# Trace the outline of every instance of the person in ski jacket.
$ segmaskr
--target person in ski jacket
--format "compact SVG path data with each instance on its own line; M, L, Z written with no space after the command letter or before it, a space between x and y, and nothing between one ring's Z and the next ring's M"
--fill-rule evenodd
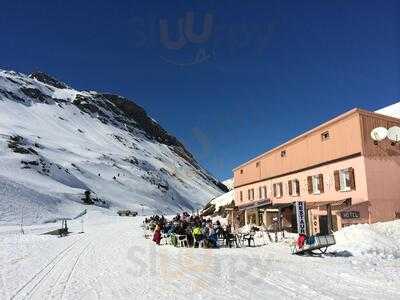
M211 222L208 225L208 234L207 238L208 242L212 245L213 248L218 248L218 243L217 245L218 237L215 231Z
M302 249L304 246L306 239L306 235L302 234L300 234L298 238L296 243L298 248L298 249Z
M161 233L160 226L158 225L156 225L153 237L153 241L158 245L160 245L161 237Z

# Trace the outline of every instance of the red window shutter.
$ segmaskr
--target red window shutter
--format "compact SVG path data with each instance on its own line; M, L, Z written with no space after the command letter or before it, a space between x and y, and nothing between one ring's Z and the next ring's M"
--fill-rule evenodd
M349 168L350 185L351 190L355 190L356 189L355 182L355 177L354 168Z
M319 174L319 186L318 186L320 193L323 193L324 191L324 185L323 174Z
M307 179L308 189L308 193L311 194L312 194L313 190L312 177L313 176L308 176Z
M292 194L292 182L290 179L288 182L288 190L290 197Z
M338 170L337 170L335 171L334 172L335 188L336 191L340 191L340 174Z

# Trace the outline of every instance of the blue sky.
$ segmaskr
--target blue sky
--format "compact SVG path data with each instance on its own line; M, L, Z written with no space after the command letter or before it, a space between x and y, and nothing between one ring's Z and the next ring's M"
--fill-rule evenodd
M230 177L232 168L261 153L353 107L374 110L400 100L400 1L355 1L347 0L325 1L187 1L80 1L54 1L2 1L0 20L0 46L1 67L27 73L33 70L41 70L55 76L76 88L114 92L134 100L164 127L180 139L206 168L221 179ZM168 25L169 38L162 39L159 32ZM211 28L203 37L199 36L205 23ZM194 25L190 27L190 12L194 17ZM179 35L178 26L181 19L183 32ZM180 36L181 43L172 44L167 41L177 41Z

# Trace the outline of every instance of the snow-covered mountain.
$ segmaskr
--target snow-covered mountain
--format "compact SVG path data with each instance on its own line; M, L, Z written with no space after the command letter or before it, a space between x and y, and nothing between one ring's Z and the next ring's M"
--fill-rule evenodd
M90 91L78 91L39 71L28 76L11 71L0 70L0 223L18 222L22 216L25 223L36 223L68 214L74 214L83 209L82 198L85 190L90 190L99 200L96 205L106 207L113 211L119 208L128 208L149 213L173 213L186 210L194 210L223 192L226 188L199 165L193 157L178 140L147 115L143 108L120 96Z

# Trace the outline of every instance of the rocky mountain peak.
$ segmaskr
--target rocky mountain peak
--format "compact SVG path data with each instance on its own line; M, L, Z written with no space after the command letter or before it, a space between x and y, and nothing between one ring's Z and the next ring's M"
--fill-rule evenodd
M60 89L65 89L69 87L64 83L56 79L41 71L37 71L32 73L29 75L30 78L35 79L41 82L46 84Z

